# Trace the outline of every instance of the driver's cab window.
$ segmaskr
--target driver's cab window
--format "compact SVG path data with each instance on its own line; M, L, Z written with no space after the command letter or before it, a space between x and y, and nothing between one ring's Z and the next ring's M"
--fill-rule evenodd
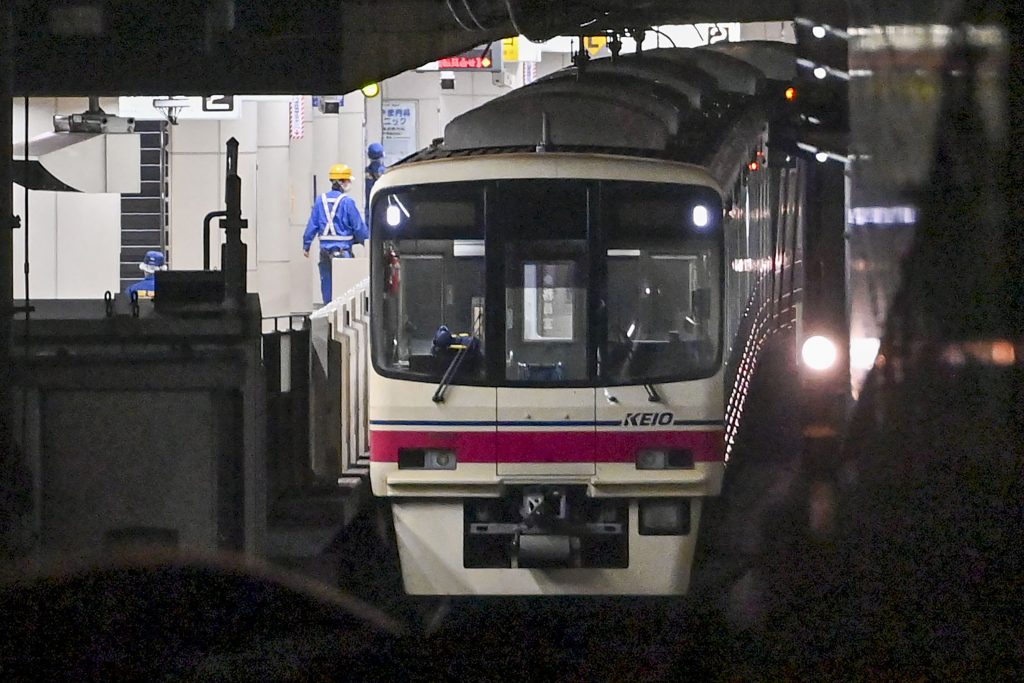
M484 238L484 189L453 184L404 189L385 195L375 201L373 229L381 239L374 258L379 258L381 278L377 281L380 321L374 344L378 365L427 379L440 379L460 348L471 346L470 355L460 366L459 379L482 379L486 369L483 357L486 349L484 311L486 272Z
M589 192L586 183L521 180L499 184L501 201L496 214L507 237L504 248L505 294L505 379L512 382L539 384L583 381L589 378L588 290L589 272L588 249L589 219Z

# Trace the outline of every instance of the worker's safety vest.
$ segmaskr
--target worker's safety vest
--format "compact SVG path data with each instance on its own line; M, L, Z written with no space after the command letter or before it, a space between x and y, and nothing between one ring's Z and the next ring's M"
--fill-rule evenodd
M320 243L322 248L329 248L333 246L341 246L349 249L354 238L351 230L346 234L340 234L335 219L337 212L347 195L342 193L334 201L326 193L320 196L321 205L326 216L326 223L320 234Z

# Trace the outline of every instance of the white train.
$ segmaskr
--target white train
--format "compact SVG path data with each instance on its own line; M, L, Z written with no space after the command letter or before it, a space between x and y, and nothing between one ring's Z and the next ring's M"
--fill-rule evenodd
M372 493L390 500L405 589L412 594L682 594L690 584L703 500L719 494L757 353L769 331L793 327L799 320L802 164L772 147L770 122L793 72L793 53L779 43L737 43L690 50L659 50L567 68L452 120L441 141L392 167L374 187L370 215L368 416Z

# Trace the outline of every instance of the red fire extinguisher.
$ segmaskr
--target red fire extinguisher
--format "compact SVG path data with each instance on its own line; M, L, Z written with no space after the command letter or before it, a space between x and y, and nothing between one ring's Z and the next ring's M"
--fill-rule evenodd
M401 274L400 273L400 259L393 247L389 249L388 260L388 265L387 276L385 280L385 289L387 293L396 294L399 290Z

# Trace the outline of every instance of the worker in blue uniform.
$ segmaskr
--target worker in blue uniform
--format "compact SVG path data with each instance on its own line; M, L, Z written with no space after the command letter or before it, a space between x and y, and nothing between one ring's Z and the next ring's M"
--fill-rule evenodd
M386 167L383 161L384 151L383 147L380 143L374 142L369 145L367 151L367 157L371 160L365 170L365 211L369 213L369 204L371 191L374 184L383 174L386 169Z
M167 269L164 254L159 251L147 251L142 262L139 264L139 268L146 274L143 279L127 287L124 292L125 296L130 297L133 292L141 299L153 297L156 289L155 274L158 271Z
M323 303L327 305L332 299L332 262L334 258L353 258L352 248L354 244L362 244L368 237L368 231L354 201L347 193L353 177L351 168L343 164L336 164L330 168L329 176L332 186L331 191L320 195L314 203L303 237L303 254L308 258L313 238L318 238L320 253L319 268Z

